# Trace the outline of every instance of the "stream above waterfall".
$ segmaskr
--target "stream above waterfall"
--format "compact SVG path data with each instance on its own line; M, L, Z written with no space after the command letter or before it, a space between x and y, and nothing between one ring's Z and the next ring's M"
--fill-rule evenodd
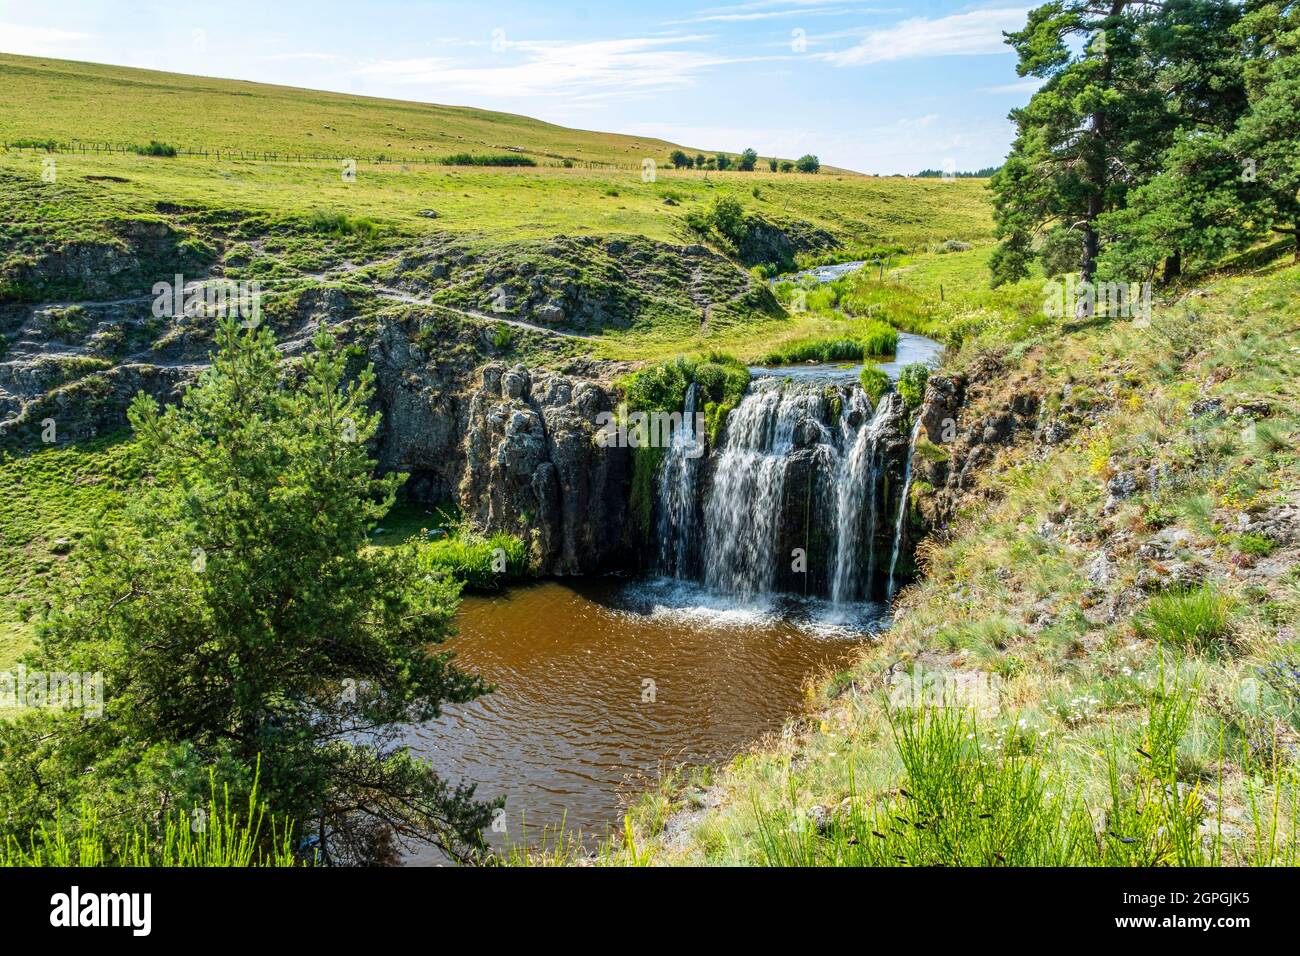
M892 381L897 381L903 368L908 364L921 363L933 368L939 364L943 349L941 344L924 336L900 331L896 353L882 361L872 361L871 365L886 373ZM803 363L792 365L770 366L754 366L750 368L751 374L758 377L769 376L805 381L839 382L850 383L858 381L861 372L864 367L863 363L849 364Z

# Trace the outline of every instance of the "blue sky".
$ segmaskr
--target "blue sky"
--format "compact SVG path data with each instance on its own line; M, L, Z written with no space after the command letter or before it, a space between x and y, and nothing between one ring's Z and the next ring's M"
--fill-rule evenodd
M818 154L824 163L877 173L914 172L927 167L972 169L1001 162L1013 135L1006 112L1027 100L1034 86L1016 77L1014 54L1001 41L1001 31L1022 26L1030 4L1013 0L979 2L804 0L594 2L573 0L456 3L368 0L355 3L227 0L221 3L0 0L0 50L522 113L568 126L658 136L700 148L739 150L751 145L764 155Z

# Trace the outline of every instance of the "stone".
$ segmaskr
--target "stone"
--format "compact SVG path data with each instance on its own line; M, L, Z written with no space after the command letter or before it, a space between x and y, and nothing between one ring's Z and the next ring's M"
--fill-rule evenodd
M1191 405L1189 411L1190 416L1194 418L1209 417L1220 417L1223 413L1223 404L1221 400L1214 398L1204 398L1198 400Z
M794 438L795 448L808 448L818 443L822 433L819 424L811 418L803 418L797 425Z
M512 399L523 399L528 383L527 375L513 369L504 373L501 378L501 386L503 395Z
M564 308L560 304L553 302L549 302L534 308L533 313L534 317L540 322L548 324L560 324L565 321L566 315Z
M1105 552L1099 552L1086 566L1087 581L1095 585L1104 585L1109 582L1113 574L1111 564Z
M1107 482L1106 489L1109 495L1116 500L1125 500L1135 495L1138 489L1138 479L1132 472L1118 472Z

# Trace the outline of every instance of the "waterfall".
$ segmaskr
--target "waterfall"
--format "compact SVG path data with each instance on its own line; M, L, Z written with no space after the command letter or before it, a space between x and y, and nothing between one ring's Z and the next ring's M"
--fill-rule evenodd
M857 383L756 377L726 423L724 438L708 459L700 458L693 416L703 396L693 385L685 398L685 425L669 444L657 478L658 568L666 576L700 581L711 591L745 602L782 592L828 597L841 606L873 598L886 545L877 542L888 518L887 476L897 465L899 402L896 395L884 395L875 408Z
M785 482L787 457L794 446L796 428L814 412L820 419L822 396L809 388L785 388L784 383L773 379L756 382L728 420L725 444L716 466L712 488L705 504L705 580L708 587L747 599L772 591L775 579L779 525Z
M880 443L887 404L882 399L873 417L858 428L849 451L845 457L837 485L837 545L831 596L836 605L857 599L866 581L868 590L874 574L877 521L877 493L881 466ZM867 559L864 578L861 557L863 539L863 509L865 503L866 510Z
M682 579L688 575L697 524L696 516L697 490L701 448L698 443L704 438L695 434L698 386L692 382L686 393L681 426L673 430L658 476L658 505L659 567L666 573Z
M908 499L912 477L912 463L922 423L919 412L910 437L905 467L904 478L893 542L892 556L889 567L886 600L892 600L895 590L895 571L902 544L902 540L905 523L910 510Z

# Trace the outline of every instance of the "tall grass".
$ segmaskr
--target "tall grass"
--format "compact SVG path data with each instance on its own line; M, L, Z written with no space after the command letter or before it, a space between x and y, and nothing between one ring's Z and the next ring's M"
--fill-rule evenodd
M94 867L117 866L142 867L295 867L304 863L293 851L291 824L278 824L273 816L268 820L264 803L259 801L256 780L249 795L247 811L241 815L232 808L228 787L219 806L214 785L208 806L188 813L178 812L166 816L160 837L151 837L142 829L113 844L102 831L99 813L86 803L72 820L61 815L33 831L22 843L11 835L0 848L0 867Z
M1145 610L1137 619L1138 628L1145 634L1185 650L1207 650L1221 646L1230 634L1229 619L1231 605L1228 598L1220 594L1210 585L1203 585L1194 589L1158 594L1150 600Z
M810 339L789 343L768 353L761 364L770 365L792 364L809 361L824 363L840 361L861 361L867 358L894 354L897 348L898 332L885 322L870 322L849 336Z
M1146 727L1137 741L1113 738L1106 752L1110 793L1109 805L1098 809L1086 806L1066 779L1048 772L1044 757L1012 731L986 737L974 716L959 708L925 708L891 713L893 745L904 769L898 788L870 796L857 791L849 760L850 794L845 812L825 814L819 822L799 810L793 783L785 804L774 809L756 808L758 861L766 865L913 866L1208 866L1222 863L1224 841L1222 820L1212 814L1198 784L1179 779L1178 750L1191 722L1192 696L1185 689L1159 686L1148 695ZM1253 839L1246 862L1262 865L1294 865L1298 859L1296 773L1276 762L1267 768L1252 791Z
M364 238L373 238L379 231L375 222L365 216L352 216L343 212L334 212L317 209L312 212L307 221L308 229L315 233L342 237L347 236L356 236Z
M528 572L528 550L521 538L503 532L487 536L464 530L455 536L426 543L420 549L420 565L425 570L448 568L452 576L470 589L493 590L510 581L524 578Z

